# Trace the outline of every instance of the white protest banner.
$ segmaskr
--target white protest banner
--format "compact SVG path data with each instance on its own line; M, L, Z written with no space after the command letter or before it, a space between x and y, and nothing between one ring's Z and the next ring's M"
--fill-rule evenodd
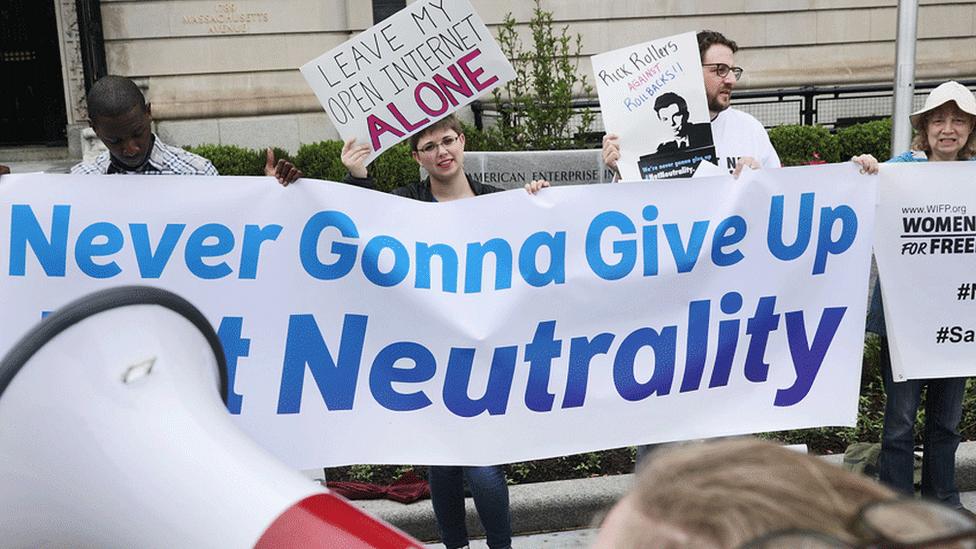
M480 95L514 77L514 70L473 8L467 0L418 0L382 22L302 66L301 71L343 139L355 137L359 143L369 143L374 151L367 160L367 165L386 149L473 101Z
M198 306L218 329L231 367L229 408L245 431L285 461L300 468L357 463L488 464L539 458L645 443L827 425L854 425L857 410L875 185L849 165L752 171L734 183L729 176L673 182L549 188L535 196L516 190L440 204L419 202L350 186L309 180L282 189L267 178L131 176L4 176L0 189L0 349L6 350L46 312L94 290L121 284L152 284L172 290Z
M689 32L623 48L591 57L604 125L608 133L618 134L620 141L620 157L618 168L623 180L650 179L665 179L691 176L701 161L716 162L715 153L696 34Z
M880 198L877 216L875 250L883 296L886 328L891 352L893 380L976 376L976 233L976 162L936 162L938 163L882 164L880 171Z

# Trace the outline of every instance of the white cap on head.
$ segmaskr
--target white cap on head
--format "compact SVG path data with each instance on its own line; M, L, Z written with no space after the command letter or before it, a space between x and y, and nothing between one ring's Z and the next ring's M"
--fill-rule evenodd
M955 103L960 110L976 117L976 97L969 89L955 81L948 81L941 84L933 90L927 97L923 108L913 113L910 118L913 127L918 130L922 119L923 115L942 106L944 104L951 101Z

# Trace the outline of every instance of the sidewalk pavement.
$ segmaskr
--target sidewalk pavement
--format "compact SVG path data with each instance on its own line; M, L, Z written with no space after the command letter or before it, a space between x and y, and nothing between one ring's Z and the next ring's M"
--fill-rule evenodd
M592 528L599 516L627 492L633 481L633 474L516 485L510 486L510 498L513 533L517 535L585 529ZM396 526L418 539L429 542L438 538L430 499L408 504L402 504L386 500L363 500L352 502L370 513ZM956 458L957 483L961 492L976 492L976 442L964 442L959 447ZM484 535L471 498L466 499L468 531L473 538ZM533 546L553 547L557 545L563 547L586 546L553 542L538 538ZM976 508L976 494L966 494L962 501L971 509ZM843 455L824 456L829 461L838 465L842 463ZM583 534L573 538L590 539L586 529Z
M577 530L558 532L522 535L512 536L512 546L516 549L587 549L595 542L598 532L597 528L589 528ZM469 540L469 549L489 549L485 538ZM425 549L444 549L444 545L439 542L425 543Z

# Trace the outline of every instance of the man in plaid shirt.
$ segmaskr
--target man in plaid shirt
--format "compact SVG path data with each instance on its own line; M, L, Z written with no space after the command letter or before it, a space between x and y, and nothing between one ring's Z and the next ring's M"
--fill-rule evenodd
M127 78L109 75L98 80L92 87L87 97L89 116L92 129L108 149L91 163L79 163L71 169L71 174L136 174L159 175L218 175L217 170L210 161L200 156L162 142L151 130L151 108L134 82ZM283 159L275 161L273 151L268 148L265 175L273 176L284 186L300 178L302 173L290 162Z

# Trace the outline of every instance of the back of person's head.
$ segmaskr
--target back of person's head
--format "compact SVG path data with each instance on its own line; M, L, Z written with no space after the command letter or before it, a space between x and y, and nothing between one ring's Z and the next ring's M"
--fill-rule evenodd
M429 125L420 131L410 136L409 141L410 147L412 151L416 152L420 141L426 136L433 132L441 130L452 130L459 135L463 134L463 129L460 122L453 113Z
M108 75L101 78L93 84L87 96L87 104L89 119L93 121L97 118L118 116L128 113L135 107L140 107L144 113L147 108L144 96L139 88L131 79L119 76Z
M738 50L738 46L736 42L727 38L719 32L710 30L702 30L697 33L697 38L700 56L703 60L706 51L712 46L717 44L726 46L735 54Z
M869 478L843 470L817 458L756 439L740 439L688 445L661 450L636 474L636 486L606 517L596 547L622 549L695 547L712 548L734 548L768 533L788 529L811 529L847 541L856 539L849 530L860 509L870 502L895 499L896 493Z
M655 112L659 112L662 109L670 105L677 105L679 109L679 112L688 113L687 102L678 94L672 92L668 92L656 97L653 108Z

